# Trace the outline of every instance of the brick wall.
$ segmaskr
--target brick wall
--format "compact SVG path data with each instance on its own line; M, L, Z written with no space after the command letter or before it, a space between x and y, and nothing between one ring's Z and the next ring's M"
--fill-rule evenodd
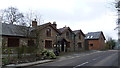
M104 49L105 47L105 42L102 36L100 36L99 40L88 40L89 44L89 49L98 50ZM90 46L90 44L93 44L93 46Z

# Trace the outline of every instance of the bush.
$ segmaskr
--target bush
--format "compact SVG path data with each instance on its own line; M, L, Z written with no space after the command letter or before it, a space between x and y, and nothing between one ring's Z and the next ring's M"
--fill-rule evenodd
M51 59L55 59L56 57L56 56L53 52L49 52L49 58Z
M4 65L9 64L9 60L7 58L3 58L2 61L3 66Z
M51 59L55 59L56 57L56 56L53 51L51 51L44 49L46 50L43 50L41 54L42 56L42 58L47 59L45 58Z

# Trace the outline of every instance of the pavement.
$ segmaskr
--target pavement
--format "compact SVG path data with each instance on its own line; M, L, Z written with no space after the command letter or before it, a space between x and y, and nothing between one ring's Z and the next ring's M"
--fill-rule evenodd
M45 60L42 60L34 62L27 63L17 64L11 64L4 66L7 67L26 67L34 65L46 63L56 61L60 61L70 59L77 57L84 56L83 54L87 54L99 52L101 51L91 50L91 51L79 52L75 53L77 52L73 52L66 54L68 53L63 54L62 56L58 56L58 57L59 58L55 59L50 60L52 59L47 60L49 59ZM4 68L4 67L3 66L3 68Z
M54 61L52 60L42 60L40 61L32 62L28 63L16 64L11 64L5 66L7 67L25 67L34 65L39 64L50 62Z

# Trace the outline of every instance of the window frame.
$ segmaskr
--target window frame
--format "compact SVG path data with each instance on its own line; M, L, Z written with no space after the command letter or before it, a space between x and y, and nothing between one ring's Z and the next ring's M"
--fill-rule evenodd
M81 41L81 34L79 32L79 38Z
M51 37L52 36L52 32L51 28L47 28L46 31L46 35L47 37Z
M69 40L69 36L70 34L67 30L66 34L66 38L68 38Z
M52 41L53 40L45 40L45 48L49 49L53 48ZM51 44L50 43L52 44L49 46L46 44ZM48 42L49 43L47 43L47 42Z
M88 44L92 47L95 45L93 44Z

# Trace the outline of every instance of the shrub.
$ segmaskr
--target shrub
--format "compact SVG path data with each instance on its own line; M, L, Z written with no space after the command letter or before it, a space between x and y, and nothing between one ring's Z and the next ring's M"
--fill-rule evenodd
M4 65L9 64L9 60L7 58L3 58L2 61L3 66Z
M51 59L55 59L56 57L56 56L53 51L51 51L44 49L46 50L44 50L41 52L42 58L47 59L45 58Z
M55 59L56 57L57 56L53 53L55 52L50 52L49 50L49 58L51 59Z

